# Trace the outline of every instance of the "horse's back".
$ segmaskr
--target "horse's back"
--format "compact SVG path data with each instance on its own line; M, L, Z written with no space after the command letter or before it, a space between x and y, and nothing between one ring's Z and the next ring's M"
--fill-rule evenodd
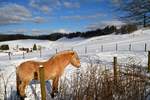
M38 70L38 63L34 61L28 61L21 63L17 68L17 73L19 77L21 80L25 80L33 78L34 71L35 72L39 71Z

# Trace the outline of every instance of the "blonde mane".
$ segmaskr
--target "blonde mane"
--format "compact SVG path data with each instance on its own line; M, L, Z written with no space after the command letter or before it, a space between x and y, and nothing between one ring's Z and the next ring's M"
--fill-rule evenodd
M75 53L76 55L76 52L71 50L63 50L65 51L61 51L52 56L49 60L55 59L56 57L61 56L65 54L71 53Z

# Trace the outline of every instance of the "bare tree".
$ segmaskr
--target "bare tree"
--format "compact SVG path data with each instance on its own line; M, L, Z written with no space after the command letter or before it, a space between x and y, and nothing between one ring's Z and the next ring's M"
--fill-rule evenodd
M120 16L119 14L120 19L128 23L132 23L133 25L133 23L138 25L142 25L144 27L148 26L150 23L150 0L118 0L121 2L118 2L117 6L117 10L120 11Z

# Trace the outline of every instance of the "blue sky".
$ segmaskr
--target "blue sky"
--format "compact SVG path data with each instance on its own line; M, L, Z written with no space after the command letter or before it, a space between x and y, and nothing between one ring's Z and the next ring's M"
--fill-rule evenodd
M114 12L113 5L114 3L118 3L120 1L118 0L0 0L0 33L7 34L29 34L33 35L42 34L49 34L53 32L68 32L85 31L102 27L106 25L119 25L123 23L117 19L117 14L118 13Z

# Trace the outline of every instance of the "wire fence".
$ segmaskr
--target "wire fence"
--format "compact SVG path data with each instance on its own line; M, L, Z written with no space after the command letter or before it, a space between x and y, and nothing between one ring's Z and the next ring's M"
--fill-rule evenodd
M88 64L81 67L86 67L86 69L82 69L75 73L71 73L74 75L70 78L72 79L65 78L61 81L59 94L57 94L57 98L54 99L57 100L64 98L66 100L70 100L70 99L74 100L78 99L79 100L87 99L91 98L93 100L113 100L111 99L118 100L129 100L130 96L133 99L131 99L132 100L138 97L139 98L141 98L137 100L147 100L144 98L149 98L149 92L150 94L149 88L150 84L148 80L150 78L147 73L148 72L148 68L144 68L143 66L139 65L135 65L133 61L133 63L131 63L132 61L128 63L120 63L116 57L113 58L112 62L106 63L97 58L94 57L94 59L89 57L88 55L82 55L82 59L88 58ZM15 100L18 98L16 94L16 90L14 85L15 81L15 78L13 82L12 80L12 76L15 76L14 72L7 77L4 77L4 74L1 74L0 79L1 84L0 87L1 88L0 92L1 98L4 98L4 100ZM33 94L29 95L33 98L33 97L37 98L34 100L40 100L41 96L36 96L38 95L42 95L36 93L37 85L33 86L35 82L29 85L32 86L32 90L31 90ZM89 83L87 87L83 86L82 85L81 78L83 82L84 81L88 81ZM92 82L96 82L96 86L97 90L94 90L93 85L90 80L87 79L90 79L94 81ZM50 95L50 91L49 93L47 88L46 97L52 99ZM66 92L69 91L74 91L69 89L74 89L75 93L73 92ZM45 85L50 88L52 87L49 85ZM109 88L101 88L104 87L108 87L113 86ZM85 90L89 92L89 93L83 91L81 90ZM78 88L79 85L82 88ZM76 75L80 77L77 78L76 76ZM100 90L102 91L100 93L99 89ZM90 93L93 93L92 96ZM81 94L82 95L84 96L82 98ZM67 77L69 76L64 76ZM76 78L78 79L77 81ZM103 83L100 82L105 82Z
M146 43L142 43L142 44L137 43L121 44L117 43L115 44L108 44L102 45L104 44L98 45L91 45L83 47L78 46L72 47L74 46L70 47L66 47L50 48L52 49L48 48L42 49L35 51L26 53L28 52L24 51L16 52L9 53L11 52L8 52L8 56L4 55L2 60L6 60L21 59L29 59L34 57L41 58L46 58L50 57L60 51L67 50L71 50L78 51L76 52L80 55L87 55L100 53L107 52L128 52L139 53L146 52L150 50L150 45Z

